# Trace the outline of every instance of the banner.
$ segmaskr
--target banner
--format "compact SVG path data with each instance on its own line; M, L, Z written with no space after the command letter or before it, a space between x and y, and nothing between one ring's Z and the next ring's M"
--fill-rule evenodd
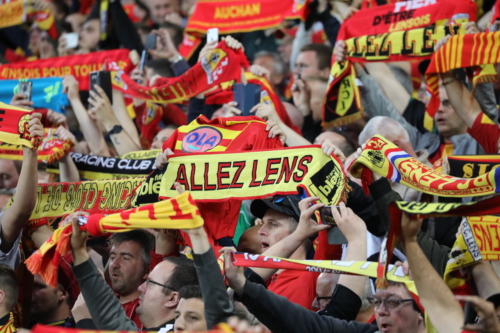
M154 170L154 166L155 158L145 159L126 159L110 157L106 157L93 155L84 155L77 153L69 153L78 170L81 178L90 180L119 179L146 176ZM59 169L53 166L47 170L49 172L59 174Z
M186 32L193 32L205 34L208 29L215 27L219 28L219 34L230 34L240 32L247 32L259 30L264 30L280 26L285 19L299 19L304 20L307 15L308 4L311 1L305 0L201 0L196 3L194 12L189 19L186 26Z
M149 228L156 229L192 229L202 227L204 222L188 191L171 199L109 215L96 214L83 218L85 222L79 221L80 230L88 231L91 236L98 237L110 233L125 232L137 229ZM70 240L73 226L69 224L55 230L46 242L31 256L26 261L26 266L33 275L38 274L52 287L57 289L57 281L60 258L70 252Z
M75 144L70 140L64 141L56 137L54 128L45 128L45 135L41 143L38 148L37 161L40 162L52 163L66 155ZM23 160L23 145L16 145L0 142L0 158L12 160Z
M406 1L396 2L389 4L355 12L352 16L343 22L337 39L342 40L369 35L374 36L391 32L408 30L426 27L432 24L440 25L446 21L451 20L449 23L457 23L462 20L471 21L476 21L476 16L477 6L473 1L465 0L412 0Z
M464 155L460 156L447 156L443 162L443 170L446 168L450 176L461 178L475 178L485 174L499 167L500 167L500 155Z
M300 187L309 196L317 196L324 204L333 205L346 199L348 187L341 163L333 155L329 157L324 154L318 145L273 150L263 150L223 153L203 153L177 154L169 158L169 163L165 166L160 188L160 197L165 198L174 197L176 192L173 183L177 182L190 191L195 200L203 202L223 201L230 198L241 200L263 198L278 194L282 195L295 194ZM193 133L187 137L186 142L199 140Z
M43 78L41 79L19 80L0 80L0 102L7 104L10 104L14 94L18 93L19 82L24 81L28 81L32 82L32 96L31 101L34 103L33 108L49 109L66 115L65 107L69 105L68 97L63 93L62 78Z
M9 105L0 102L0 142L2 142L14 145L20 145L31 148L37 149L42 139L37 137L31 138L29 134L29 123L31 120L32 111Z
M223 82L234 80L241 81L241 69L248 67L248 62L242 50L236 51L228 47L223 40L217 47L209 53L199 62L182 75L174 78L159 78L153 87L143 86L134 81L126 74L126 70L119 70L113 62L107 66L112 71L112 81L115 88L120 90L124 93L134 97L161 104L182 102Z
M146 179L144 178L131 178L120 180L83 181L67 183L51 183L38 185L36 204L31 215L29 220L31 224L37 224L50 223L54 221L58 218L72 213L76 211L83 211L91 213L111 214L128 208L132 199L135 194L134 190ZM7 205L6 210L16 199L15 195Z
M500 169L495 169L484 175L474 178L465 179L448 176L438 172L415 159L381 136L376 135L367 142L366 146L361 155L350 167L350 174L357 178L361 178L365 189L372 180L372 171L386 178L409 187L428 194L449 197L468 197L481 196L498 193L500 189L497 184L497 179L500 179Z
M114 61L123 71L128 72L132 70L133 66L129 58L130 51L125 49L95 52L87 54L58 57L27 62L19 62L11 64L5 64L0 66L0 79L29 79L36 78L59 77L67 75L73 75L78 81L80 90L89 90L89 72L102 70L104 65L108 61Z
M488 32L454 36L442 47L438 51L434 53L426 72L427 90L432 95L426 112L433 118L440 105L439 92L439 73L445 73L454 69L460 68L475 67L475 74L481 75L481 71L490 73L482 76L482 80L473 80L474 84L482 82L492 82L497 80L496 64L500 62L500 53L497 51L500 46L500 32ZM496 65L490 66L476 67L484 65Z

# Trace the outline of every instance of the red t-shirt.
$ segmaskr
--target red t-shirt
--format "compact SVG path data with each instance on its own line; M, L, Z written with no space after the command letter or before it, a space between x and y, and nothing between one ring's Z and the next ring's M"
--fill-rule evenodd
M164 142L162 150L169 148L175 153L229 152L247 151L254 150L279 148L284 147L278 138L268 138L267 125L262 119L254 116L242 117L217 118L210 120L202 115L197 118L189 124L178 129ZM211 241L226 237L233 238L240 211L241 201L229 199L223 202L197 203L205 223L205 228ZM191 247L188 236L181 232L187 243Z
M492 121L487 115L482 112L481 111L476 118L472 127L468 129L468 133L481 145L487 154L498 154L498 143L500 139L500 130L499 126Z
M298 304L309 310L316 311L316 310L312 308L312 304L316 295L315 291L316 281L320 273L314 273L306 271L285 270L280 273L273 276L268 283L268 289L276 294L287 298L291 302Z
M139 298L137 298L133 300L125 303L122 303L122 307L123 307L126 313L127 317L134 321L138 328L142 329L143 325L139 318L139 316L136 312L136 310L139 304Z

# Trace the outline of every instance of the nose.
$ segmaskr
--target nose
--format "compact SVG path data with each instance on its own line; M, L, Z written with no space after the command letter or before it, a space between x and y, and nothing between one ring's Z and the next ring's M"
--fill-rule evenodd
M138 290L142 293L140 294L145 294L147 285L147 282L146 281L142 283L138 288Z
M375 310L378 314L380 316L389 316L389 312L387 306L386 307L385 302L381 302L383 303Z
M112 262L111 260L110 267L111 268L119 268L120 266L119 262L119 258L117 256Z
M185 327L183 319L182 321L182 316L178 316L180 317L176 318L174 325L174 331L177 332L181 332L185 331Z
M258 233L260 236L265 237L267 234L265 228L265 224L259 229Z

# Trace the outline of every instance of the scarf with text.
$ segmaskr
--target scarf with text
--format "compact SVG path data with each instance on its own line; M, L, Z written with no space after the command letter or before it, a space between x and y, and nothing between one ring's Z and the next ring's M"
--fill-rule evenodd
M180 55L185 59L188 61L203 41L197 36L187 33L185 33L183 37L182 43L180 45L178 50Z
M331 206L347 199L348 187L345 174L339 161L335 156L326 156L319 146L306 146L290 148L269 150L261 150L225 153L206 153L176 154L169 158L169 163L165 165L160 187L160 198L174 197L176 193L173 183L179 182L185 189L190 191L195 200L203 202L223 201L230 198L241 200L263 198L278 194L282 195L295 194L300 187L308 196L318 196L320 201Z
M363 118L359 89L355 81L356 77L353 62L387 61L404 61L417 58L422 59L430 58L434 50L434 45L442 38L449 34L466 33L462 24L420 28L410 30L391 32L375 35L365 35L345 40L347 55L347 60L341 63L335 62L332 66L330 74L329 84L322 112L323 127L342 126L359 119Z
M39 79L33 79L29 80L32 84L32 96L33 108L50 109L59 113L66 114L66 113L64 108L69 105L68 97L63 93L62 78L41 78ZM0 80L0 102L9 104L14 94L19 93L19 82L28 80Z
M220 34L230 34L240 32L249 32L259 30L264 30L280 26L285 19L299 19L304 20L307 15L309 0L237 0L201 0L197 2L195 10L188 20L186 27L186 32L194 32L202 34L206 34L207 30L213 27L217 27Z
M28 223L26 227L28 231L33 230L44 224L49 224L55 221L59 218L78 211L84 211L93 214L111 214L130 207L130 202L134 198L135 190L146 178L127 178L129 179L115 180L84 181L65 183L51 183L38 185L36 203ZM7 204L6 209L17 199L15 195Z
M171 199L109 215L94 214L86 218L86 222L79 222L81 230L88 231L91 236L98 237L110 233L124 232L136 229L150 228L155 229L191 229L203 226L203 219L188 191ZM57 287L58 266L62 256L70 252L70 240L73 225L69 224L55 230L51 236L26 262L27 267L33 275L40 274L46 283L55 288Z
M497 82L497 76L496 65L500 60L500 53L496 51L500 48L500 32L488 32L454 36L432 56L431 61L425 75L427 83L427 91L432 95L426 111L432 119L440 106L439 90L439 73L445 73L454 69L472 67L474 72L473 86L479 83L490 82Z
M40 162L52 163L66 155L74 145L74 141L68 140L64 141L58 138L55 134L55 129L47 129L46 127L44 137L39 146L38 151L37 161ZM23 160L23 152L22 145L17 145L0 142L0 158L14 160Z
M0 79L24 79L54 77L62 77L66 75L73 75L78 81L80 90L89 90L89 74L93 71L100 71L107 61L112 61L121 69L126 72L132 71L133 66L129 58L130 51L125 49L116 50L95 52L87 54L57 57L26 62L19 62L12 64L5 64L0 66Z
M31 329L31 333L134 333L138 331L112 331L94 330L72 329L74 328L57 327L41 325L37 325ZM222 323L217 325L212 329L204 332L208 333L235 333L226 323ZM200 333L202 332L190 332L192 333ZM191 333L186 330L185 333ZM162 328L159 332L163 332Z
M485 174L499 167L500 167L500 155L455 155L453 156L447 156L443 161L443 170L451 176L461 178L475 178Z
M498 193L500 192L500 184L496 184L500 176L500 169L495 169L479 177L466 179L458 178L442 174L433 169L428 167L414 158L380 135L376 135L367 142L366 146L361 155L350 167L350 174L357 178L361 178L366 193L367 186L374 181L372 171L381 176L419 191L433 195L448 197L466 197L481 196Z
M117 179L147 176L154 170L154 164L156 156L148 159L131 159L99 156L93 155L84 155L77 153L70 153L70 155L77 168L81 178L91 180ZM59 169L51 166L46 170L49 172L59 174ZM1 156L1 149L0 151L0 158Z
M327 273L348 274L371 277L374 278L378 276L378 264L374 262L354 261L320 260L298 260L274 257L254 254L231 252L233 265L243 267L252 267L276 269L283 269L305 271L321 273ZM409 276L405 276L401 267L392 266L391 264L386 276L389 281L405 283L415 300L420 309L424 312L418 298L418 294L414 282Z
M31 119L32 111L13 106L0 102L0 142L8 143L8 144L25 146L33 149L37 149L42 141L40 137L31 138L29 134L29 123Z
M109 63L108 67L112 72L112 80L114 87L133 97L155 102L156 103L176 103L184 101L217 85L223 82L234 80L240 81L241 77L241 68L248 68L248 62L242 50L234 50L228 47L224 41L221 41L216 48L209 53L199 62L182 75L174 78L161 78L157 80L154 86L149 87L140 85L129 77L124 70L117 69L115 63Z

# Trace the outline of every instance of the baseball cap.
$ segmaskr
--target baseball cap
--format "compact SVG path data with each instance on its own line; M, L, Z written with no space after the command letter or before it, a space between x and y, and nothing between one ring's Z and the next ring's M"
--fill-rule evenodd
M300 218L300 212L298 204L301 200L300 195L276 195L270 200L258 199L254 200L250 206L250 212L256 217L262 219L269 208L281 213L292 217L298 222Z

